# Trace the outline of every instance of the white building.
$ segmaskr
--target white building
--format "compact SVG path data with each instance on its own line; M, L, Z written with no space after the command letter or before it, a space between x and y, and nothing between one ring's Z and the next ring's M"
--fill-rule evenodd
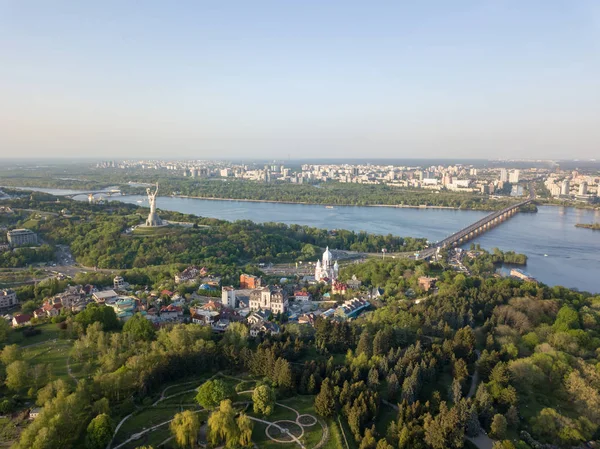
M231 308L235 308L236 306L236 297L235 290L231 287L223 287L222 290L222 304L227 307Z
M561 195L569 195L570 193L570 183L568 179L564 179L561 186Z
M322 260L318 261L315 268L315 279L318 283L327 279L332 281L337 279L339 272L339 266L337 261L333 262L333 256L328 247L327 247L324 253L323 252Z
M7 232L7 239L11 246L32 245L36 245L38 241L37 240L37 235L32 231L28 229L15 229Z
M588 183L585 181L584 181L580 183L579 188L579 195L587 195L588 191Z
M122 276L115 276L114 281L114 289L116 289L117 290L126 288L128 285Z
M18 304L17 296L15 291L11 289L2 289L0 292L0 309L6 309L14 306Z
M501 168L500 171L500 182L508 182L508 173L506 169L505 168Z
M520 171L518 170L514 170L513 172L512 170L509 176L509 182L513 184L515 184L519 182Z

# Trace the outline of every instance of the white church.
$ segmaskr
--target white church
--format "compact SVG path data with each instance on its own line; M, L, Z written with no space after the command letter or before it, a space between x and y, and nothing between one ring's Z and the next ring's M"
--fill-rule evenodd
M315 268L315 280L318 282L323 282L327 280L331 281L335 281L337 279L339 272L339 267L338 263L333 261L333 256L328 247L327 247L322 257L322 262L321 260L317 261Z

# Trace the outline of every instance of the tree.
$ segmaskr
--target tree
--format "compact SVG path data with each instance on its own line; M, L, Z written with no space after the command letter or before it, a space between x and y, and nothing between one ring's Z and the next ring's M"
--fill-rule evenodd
M239 432L239 445L243 447L251 446L251 440L253 428L253 422L246 414L242 412L237 419L236 422Z
M208 380L200 387L196 396L196 401L203 407L207 409L213 409L226 399L231 397L234 392L229 386L219 379L214 380Z
M359 447L359 449L375 449L377 444L377 442L375 438L371 429L366 429L364 435L364 436Z
M505 436L507 428L507 422L504 416L500 414L494 415L490 429L490 437L501 439Z
M114 424L109 415L105 414L100 414L93 418L87 427L85 443L85 447L88 449L104 449L111 440L114 432Z
M38 310L38 304L34 301L33 300L29 300L22 304L21 309L22 312L26 314L32 314L37 308Z
M132 317L124 324L123 328L123 332L129 334L136 340L150 341L154 339L155 335L155 331L153 326L151 322L147 319L143 317L141 313L137 313Z
M5 346L0 354L0 361L6 366L17 360L21 359L20 348L15 344L11 345ZM7 321L5 320L0 320L1 321Z
M553 327L556 331L561 332L565 332L571 329L579 329L580 327L579 316L577 312L569 306L565 305L559 311L554 322Z
M263 384L256 387L252 395L254 413L259 413L265 416L269 416L273 411L274 406L275 402L275 393L267 384Z
M222 340L224 344L231 345L239 349L247 345L247 341L249 333L248 327L244 324L240 322L232 322L227 328L223 336Z
M77 314L75 318L75 322L81 323L84 329L91 324L95 322L100 322L104 331L120 329L120 323L113 308L95 303L90 303L85 309Z
M173 434L178 445L184 448L188 447L192 448L196 445L198 432L200 428L200 423L197 414L189 410L187 410L176 414L170 424L170 429Z
M223 400L220 404L218 409L211 414L208 420L209 438L211 444L216 445L224 440L226 447L231 448L236 446L240 440L239 429L235 419L236 412L233 408L231 400Z
M327 377L321 384L321 388L319 394L315 398L315 411L320 415L324 417L332 417L335 412L335 398L332 385L330 381Z
M376 449L393 449L393 446L389 444L385 438L383 438L379 440L377 444Z
M7 340L9 334L11 330L11 327L8 321L4 319L0 320L0 345L4 344Z
M516 448L513 443L509 440L502 440L504 441L499 441L495 442L492 448L493 449L516 449Z
M5 382L7 386L10 390L16 391L23 390L29 385L29 368L27 363L23 361L17 360L9 364L6 368L6 378Z
M454 379L452 383L452 395L453 401L455 404L459 404L458 403L462 397L462 387L460 382L458 379Z

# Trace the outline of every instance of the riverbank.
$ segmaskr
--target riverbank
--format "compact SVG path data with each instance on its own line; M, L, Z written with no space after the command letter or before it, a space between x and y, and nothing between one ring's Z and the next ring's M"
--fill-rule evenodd
M419 206L411 205L376 204L331 204L308 202L295 201L275 200L251 199L229 198L181 195L171 195L164 197L180 198L204 200L216 201L249 202L262 203L310 205L311 206L322 206L326 208L349 207L374 207L397 208L420 209L432 209L455 210L493 211L498 209L482 209L460 208L449 206L417 205Z
M579 223L574 226L578 228L590 229L595 231L600 230L600 223L585 224Z

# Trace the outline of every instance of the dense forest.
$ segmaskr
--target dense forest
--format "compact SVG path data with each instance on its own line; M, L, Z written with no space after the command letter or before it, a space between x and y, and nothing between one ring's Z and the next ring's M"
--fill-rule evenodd
M94 305L76 316L64 315L60 339L74 340L70 358L88 375L76 385L53 378L45 368L22 361L18 348L7 345L0 355L7 394L1 405L6 412L31 399L43 407L40 416L22 432L17 448L79 448L96 433L95 419L115 423L142 403L152 403L161 384L188 376L219 371L249 372L273 388L278 398L314 395L314 410L324 419L340 419L349 430L349 436L360 449L403 448L439 449L464 447L465 439L485 431L504 448L569 448L597 438L600 421L600 377L598 373L600 298L558 287L550 288L516 280L472 277L445 271L439 280L437 293L418 303L389 298L376 309L349 323L318 319L313 328L289 324L280 335L249 339L244 326L233 326L222 337L199 325L176 325L155 331L143 317L132 319L122 328L111 309ZM436 275L442 267L406 260L370 260L363 273L366 286L394 281L401 276L410 286L421 274Z

